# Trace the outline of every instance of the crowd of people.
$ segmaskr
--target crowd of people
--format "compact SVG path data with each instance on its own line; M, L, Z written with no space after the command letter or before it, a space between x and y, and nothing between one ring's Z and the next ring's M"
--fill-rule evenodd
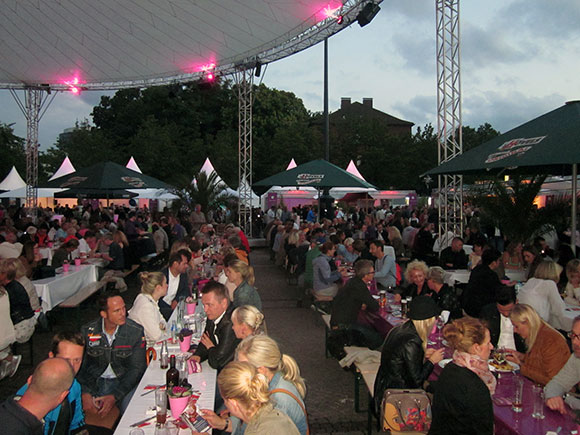
M427 348L428 337L443 310L450 313L443 333L448 344L454 351L453 358L430 388L434 392L432 433L449 433L449 421L456 419L457 434L477 424L486 434L493 423L491 400L495 385L486 363L492 348L504 349L509 360L519 365L521 374L545 387L548 407L566 413L564 402L574 405L573 397L561 396L579 381L576 358L580 358L580 321L565 316L565 303L580 305L580 263L565 243L552 244L540 237L525 245L487 235L479 229L477 213L471 213L465 234L436 237L431 210L386 207L370 210L356 209L317 221L315 207L290 210L272 208L266 213L263 231L274 262L313 294L315 309L331 315L329 340L339 350L350 344L381 350L381 362L375 386L376 413L386 389L426 388L434 366L442 360L444 351ZM32 434L42 416L45 427L112 427L126 408L146 368L145 348L167 336L169 319L180 302L196 295L199 281L210 279L198 291L207 321L198 346L192 350L192 361L206 362L219 373L215 408L204 410L204 416L215 430L238 433L297 433L307 433L308 425L304 400L306 388L295 360L281 352L279 345L269 336L250 258L250 247L244 231L232 225L215 226L197 206L190 216L155 215L147 210L103 209L62 211L63 214L42 214L36 223L4 210L0 220L0 308L7 314L3 319L1 348L0 376L11 376L18 370L19 356L11 354L11 342L27 342L42 314L39 299L30 280L47 272L46 260L39 250L52 247L53 268L77 258L101 258L111 283L98 297L99 317L80 329L55 335L49 358L67 360L74 376L69 383L70 371L55 367L49 378L40 364L27 387L3 404L0 413L15 420L25 415ZM121 293L126 288L117 272L129 269L133 262L152 253L158 269L140 273L141 291L128 311ZM390 330L380 314L380 306L370 291L391 292L394 302L409 302L408 321ZM469 282L461 287L447 281L448 269L470 270ZM506 271L525 271L528 280L517 288L506 276ZM60 387L48 393L43 386L47 381L66 386L67 396L54 395ZM30 407L30 396L43 398L45 406ZM464 244L473 248L467 255Z
M155 260L160 269L139 272L141 291L128 309L115 280L97 295L98 317L82 326L79 331L64 331L55 335L48 358L65 362L47 374L46 363L41 363L32 375L32 380L0 407L0 418L9 422L12 434L47 433L110 433L126 409L147 366L146 349L171 334L167 323L179 304L191 297L200 299L206 323L199 345L192 347L192 361L206 362L219 373L215 408L203 412L213 429L236 433L308 433L307 416L304 401L306 388L296 361L291 357L282 353L276 341L268 336L260 295L255 286L254 270L250 264L250 248L245 234L239 227L222 225L218 234L197 206L186 223L170 216L154 222L146 210L128 211L117 209L113 220L104 219L109 210L99 210L76 217L60 215L43 217L36 223L19 221L18 217L5 215L0 222L1 253L11 252L9 258L0 257L3 308L10 312L12 337L4 337L8 327L2 329L3 347L2 376L11 376L17 371L20 356L11 354L10 342L16 340L22 343L30 339L41 311L38 296L30 282L47 263L38 253L39 248L53 248L53 268L75 258L102 257L106 268L116 264L119 254L121 261L118 270L129 269L127 249L133 245L136 249L128 254L142 256L148 253L144 239L149 239L160 249ZM29 263L24 248L28 244L36 254ZM22 269L22 276L17 274L16 266Z
M480 227L477 209L467 209L466 233L458 235L449 234L438 237L434 230L435 217L429 210L413 211L405 207L394 209L383 207L370 210L358 209L316 222L304 218L303 210L294 209L286 219L272 207L271 219L265 229L273 261L297 275L314 297L314 309L331 315L329 349L338 358L344 357L344 345L357 345L380 350L382 355L374 393L377 415L386 390L426 388L434 367L443 359L442 349L435 351L427 347L428 337L443 310L449 312L448 323L444 330L445 338L453 351L453 362L429 388L434 393L432 433L493 433L493 409L491 405L494 383L487 364L491 349L498 348L507 355L507 360L518 365L523 376L546 388L547 405L565 413L561 398L562 391L580 380L580 372L574 372L579 356L579 338L574 331L580 323L565 314L566 304L579 306L580 261L576 259L565 236L558 237L552 232L524 243L506 240L495 227L488 236ZM373 285L392 294L395 302L411 300L407 322L390 330L379 315L379 305L371 295ZM447 270L469 270L469 281L465 284L449 282ZM525 276L521 283L509 279L506 274L515 271ZM351 265L353 270L347 275L345 265ZM470 245L470 254L465 253L464 245ZM390 255L386 255L386 245L391 247Z

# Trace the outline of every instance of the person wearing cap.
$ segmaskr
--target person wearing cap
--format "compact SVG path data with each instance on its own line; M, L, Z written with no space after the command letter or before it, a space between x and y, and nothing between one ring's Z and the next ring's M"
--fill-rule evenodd
M394 328L387 337L383 345L381 356L381 362L374 386L375 409L379 412L384 393L388 388L407 389L423 388L423 384L428 378L433 370L435 364L443 359L443 349L427 349L427 338L432 330L440 311L435 301L430 296L418 296L413 299L410 305L408 316L410 320Z

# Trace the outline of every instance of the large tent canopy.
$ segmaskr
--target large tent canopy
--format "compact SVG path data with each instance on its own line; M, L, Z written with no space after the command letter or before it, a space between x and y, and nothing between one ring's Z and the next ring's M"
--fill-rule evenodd
M369 0L334 0L326 1L294 0L157 0L42 0L28 1L10 0L2 3L0 19L0 88L20 89L35 86L60 90L79 89L118 89L126 87L141 87L190 80L201 77L209 71L226 74L260 64L266 64L305 49L349 26Z

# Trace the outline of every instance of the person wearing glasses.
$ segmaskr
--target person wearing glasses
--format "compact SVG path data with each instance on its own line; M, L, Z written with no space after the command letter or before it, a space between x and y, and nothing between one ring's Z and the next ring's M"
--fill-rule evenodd
M580 409L580 400L576 396L568 393L580 382L580 315L573 320L572 331L567 334L571 340L573 353L564 366L550 381L545 388L546 405L551 409L559 412L563 414L567 414L565 403L573 409Z
M363 325L358 322L359 311L363 310L367 312L377 312L379 309L379 304L371 295L367 286L373 278L374 274L374 269L372 261L363 259L356 262L354 266L355 270L355 276L348 281L346 285L339 289L332 306L331 327L333 330L343 330L355 340L351 345L368 347L374 349L378 347L382 344L383 338L376 330L367 325Z

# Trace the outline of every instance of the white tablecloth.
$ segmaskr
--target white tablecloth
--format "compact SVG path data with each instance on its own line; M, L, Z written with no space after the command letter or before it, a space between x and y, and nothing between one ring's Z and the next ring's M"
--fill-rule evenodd
M159 359L151 362L142 378L132 399L129 405L117 427L115 434L126 435L130 433L131 429L130 425L148 417L153 417L155 413L147 413L148 408L154 407L155 403L155 393L152 392L144 396L140 395L147 391L144 387L150 384L158 385L165 384L166 380L165 378L166 370L160 369ZM200 391L201 394L198 400L198 404L201 409L209 409L213 410L214 406L216 381L216 370L210 367L207 361L202 363L202 372L188 375L188 381L192 386L194 390ZM141 428L147 434L154 434L155 428L155 420L153 419L150 424ZM168 421L171 420L171 414L168 409ZM179 433L190 433L189 429Z
M466 269L460 269L456 270L445 270L445 281L448 285L453 286L457 283L464 284L468 283L470 275L470 271ZM526 279L526 271L522 270L506 270L505 274L510 280L520 282L524 282Z
M42 257L42 258L47 260L47 265L50 266L52 261L52 252L53 252L52 248L46 247L41 247L43 248L39 248L39 252Z
M91 264L78 266L71 265L68 272L59 274L53 277L33 281L38 295L42 300L42 308L44 312L48 312L65 300L86 286L91 284L97 282L97 267Z

